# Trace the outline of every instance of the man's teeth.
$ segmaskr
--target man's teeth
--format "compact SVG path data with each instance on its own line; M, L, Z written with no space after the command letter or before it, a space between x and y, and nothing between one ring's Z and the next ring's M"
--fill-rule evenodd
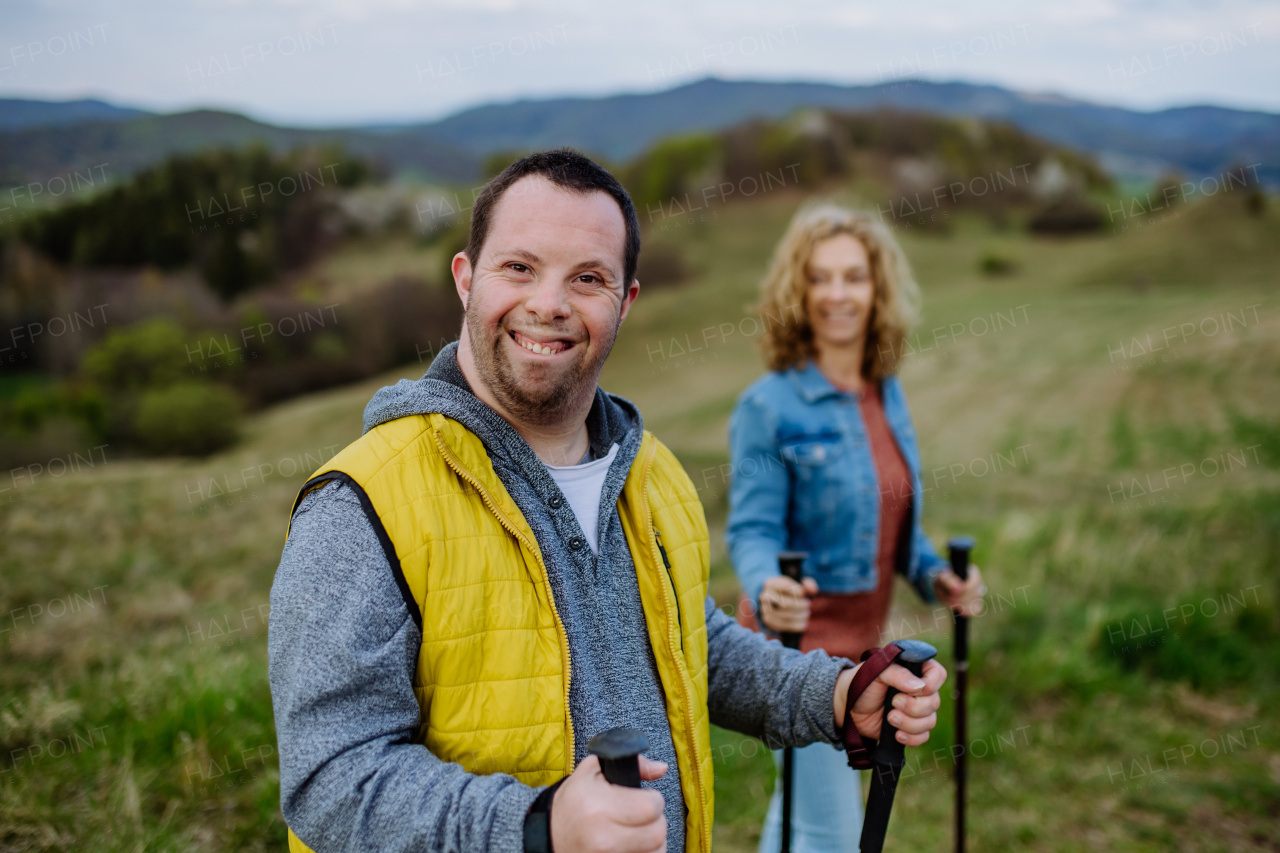
M545 355L553 354L553 349L549 346L542 346L528 340L526 340L521 343L525 348L533 352Z

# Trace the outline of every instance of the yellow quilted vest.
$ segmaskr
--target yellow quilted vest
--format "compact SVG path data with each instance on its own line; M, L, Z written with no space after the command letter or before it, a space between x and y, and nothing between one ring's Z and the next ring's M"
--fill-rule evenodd
M546 569L533 532L500 481L479 438L457 422L437 413L399 418L376 427L334 457L303 486L298 501L311 489L333 479L357 486L411 611L423 630L413 687L422 711L418 740L437 756L476 774L506 773L531 786L550 785L574 770L574 734L569 710L570 662L567 637L556 608ZM646 431L617 505L634 562L649 637L664 690L687 810L687 850L710 853L713 810L712 760L707 702L707 642L704 607L709 571L708 531L697 492L673 454ZM290 851L310 850L290 830Z

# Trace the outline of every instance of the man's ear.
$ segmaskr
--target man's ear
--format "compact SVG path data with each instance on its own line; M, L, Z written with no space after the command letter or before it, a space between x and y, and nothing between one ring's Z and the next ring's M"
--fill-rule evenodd
M638 279L633 279L625 295L623 300L619 319L619 323L625 320L631 306L638 294L640 286Z
M451 270L455 283L456 290L465 310L468 303L472 280L472 269L469 257L463 250L454 256L451 263Z

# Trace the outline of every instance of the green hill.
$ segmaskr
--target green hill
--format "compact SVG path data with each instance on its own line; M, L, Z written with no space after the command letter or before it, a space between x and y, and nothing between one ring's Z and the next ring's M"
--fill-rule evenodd
M1280 338L1273 277L1280 259L1280 212L1249 215L1238 196L1219 196L1129 232L1063 239L1034 238L964 213L949 232L899 231L925 293L924 344L901 368L928 473L924 524L936 543L960 531L976 535L991 608L972 627L970 817L972 850L1262 850L1277 837L1280 613L1275 564L1280 552ZM424 371L416 361L372 381L296 399L252 416L240 446L200 461L126 461L106 447L105 461L64 476L0 481L0 606L5 652L0 662L0 837L12 849L272 849L284 843L265 656L267 598L294 492L310 470L360 433L360 409L377 386ZM602 385L639 403L648 427L675 450L698 487L712 525L712 594L729 607L738 593L724 551L726 419L737 393L761 371L747 308L770 252L803 194L782 189L755 200L726 204L715 219L672 227L660 237L686 256L692 274L683 285L642 291L607 366ZM774 772L765 751L751 738L715 731L716 849L752 851ZM889 832L900 849L950 849L950 711L945 709L930 749L913 750ZM936 642L951 663L945 623L899 586L890 631ZM359 277L367 259L386 265L408 249L374 243L329 264L327 275ZM1161 352L1137 352L1130 343L1191 323L1197 333L1174 337ZM1143 637L1141 626L1173 612L1168 632ZM1003 276L982 271L991 252L1013 262ZM1205 318L1245 318L1211 335ZM1150 266L1168 254L1177 259L1176 276ZM1132 272L1149 268L1152 279L1138 287Z

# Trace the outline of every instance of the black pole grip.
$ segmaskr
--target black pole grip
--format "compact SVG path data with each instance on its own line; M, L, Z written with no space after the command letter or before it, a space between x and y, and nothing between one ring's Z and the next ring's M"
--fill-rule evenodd
M645 734L637 729L622 727L607 730L593 737L588 743L588 752L598 756L605 780L616 785L634 788L641 788L641 781L638 760L639 755L650 747Z
M778 555L780 573L798 583L802 581L803 562L808 558L807 552L791 551L781 551ZM781 632L780 636L781 642L788 648L798 649L800 645L802 634L793 632Z
M790 746L783 749L783 760L781 784L782 790L781 815L781 838L780 853L791 853L791 833L793 802L794 753ZM781 551L778 556L780 574L799 583L803 576L803 564L808 555L807 552L791 551ZM781 632L780 639L785 647L799 650L802 634L794 632Z
M890 687L886 694L880 736L870 756L873 764L871 784L860 841L860 852L865 853L878 853L882 851L900 774L905 761L905 745L896 740L897 729L888 721L893 699L900 691ZM895 640L902 652L894 661L922 679L924 663L936 656L937 650L928 643L911 640Z
M967 581L968 577L970 556L976 542L971 536L955 536L948 541L949 561L953 572L963 581ZM954 614L955 630L954 656L960 670L967 670L968 642L967 617Z
M904 762L905 746L896 740L897 728L889 722L889 713L893 708L892 701L900 691L893 687L889 687L884 701L881 731L876 747L870 755L873 762L901 767ZM902 651L894 662L902 666L919 678L923 678L923 668L925 663L937 656L936 648L925 642L912 640L895 640L894 642Z
M961 580L968 580L968 574L970 555L976 543L973 537L965 535L953 537L948 541L949 559L952 570Z

